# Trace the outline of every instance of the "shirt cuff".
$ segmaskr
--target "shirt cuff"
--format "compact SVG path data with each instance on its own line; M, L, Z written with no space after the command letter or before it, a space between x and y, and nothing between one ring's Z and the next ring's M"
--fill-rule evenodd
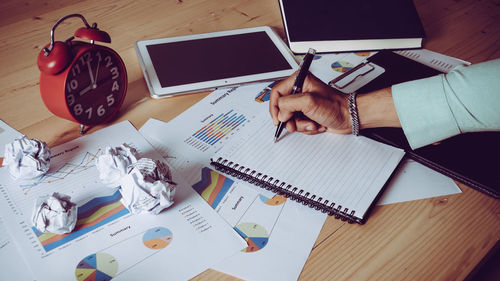
M443 82L444 76L439 75L432 77L398 84L392 86L392 93L394 102L399 119L406 137L412 149L418 148L449 137L459 134L460 130L447 101Z

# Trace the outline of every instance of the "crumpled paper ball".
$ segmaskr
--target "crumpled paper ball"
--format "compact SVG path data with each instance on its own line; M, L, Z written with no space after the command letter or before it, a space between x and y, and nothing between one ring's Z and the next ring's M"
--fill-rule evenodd
M45 142L35 139L31 139L25 136L15 140L5 146L3 165L8 167L9 172L13 179L32 179L44 174L49 170L50 164L50 149Z
M136 149L126 144L122 144L121 146L113 148L109 147L106 147L101 155L96 158L96 166L98 170L101 181L105 184L110 187L115 187L119 186L121 181L122 177L126 175L128 171L128 166L136 162L139 157L138 153Z
M165 163L147 158L143 158L129 166L128 174L122 178L120 191L122 195L121 202L128 208L131 213L138 214L145 213L158 214L164 209L170 207L173 203L177 183L173 183L169 167Z
M45 196L39 197L35 203L35 206L32 217L32 223L40 232L49 232L59 234L69 233L74 229L77 219L77 209L76 204L70 201L71 197L60 193L55 192L52 196Z

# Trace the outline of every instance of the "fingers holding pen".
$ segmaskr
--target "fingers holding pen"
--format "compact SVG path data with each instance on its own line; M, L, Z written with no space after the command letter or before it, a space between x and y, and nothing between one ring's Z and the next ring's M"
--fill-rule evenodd
M269 109L274 125L278 125L279 122L286 122L285 127L289 133L297 131L307 134L316 134L326 131L326 127L320 125L304 115L305 107L309 106L310 104L309 94L304 94L304 89L312 89L311 85L314 85L314 76L310 74L306 77L303 87L303 92L291 95L293 87L297 75L297 71L295 74L282 81L274 86L271 91Z
M277 106L279 109L277 116L278 121L283 122L289 121L293 117L294 113L304 112L307 106L307 94L299 93L299 94L284 96L280 97L277 101Z
M298 131L303 133L310 134L320 133L326 131L345 134L351 132L351 128L346 96L325 84L310 73L305 80L301 93L290 95L293 79L287 79L274 87L271 93L270 104L270 112L274 123L285 122L287 131L292 132Z
M286 122L286 127L287 131L292 132L298 131L307 134L317 134L326 131L326 127L319 124L314 120L314 116L310 115L316 110L314 108L317 104L314 97L314 94L306 93L300 93L294 95L282 96L277 103L279 110L277 118L279 122Z
M326 127L322 126L319 124L311 120L306 118L302 118L294 116L293 118L289 120L286 124L286 127L287 131L292 132L299 132L304 134L311 135L322 133L326 131Z
M293 86L297 72L295 74L290 76L284 80L277 84L272 88L270 96L269 111L272 118L275 126L278 125L279 120L278 115L280 110L278 105L278 101L281 97L286 96L291 94Z
M273 120L274 124L277 125L279 121L278 116L280 109L278 102L280 98L291 95L294 84L298 71L284 80L277 84L272 88L270 96L269 111ZM309 72L304 81L302 88L302 93L315 93L321 95L327 94L329 87L322 82L312 74Z

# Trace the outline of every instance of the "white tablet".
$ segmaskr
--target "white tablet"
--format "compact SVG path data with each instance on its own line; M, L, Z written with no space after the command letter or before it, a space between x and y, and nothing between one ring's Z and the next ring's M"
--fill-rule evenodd
M218 32L175 37L139 41L134 44L145 79L152 97L158 98L207 90L250 82L269 80L282 78L290 75L299 67L293 55L286 45L269 26L257 27Z

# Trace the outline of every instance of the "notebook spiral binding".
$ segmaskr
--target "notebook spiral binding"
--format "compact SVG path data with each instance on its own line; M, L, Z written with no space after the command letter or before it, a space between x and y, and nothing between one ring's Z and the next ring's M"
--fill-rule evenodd
M323 212L349 223L353 223L358 220L355 216L355 210L350 210L347 208L342 209L342 206L328 200L323 200L323 198L310 193L298 188L274 178L228 160L220 157L216 161L210 159L211 164L216 170L261 187L278 194L283 195L302 204Z

